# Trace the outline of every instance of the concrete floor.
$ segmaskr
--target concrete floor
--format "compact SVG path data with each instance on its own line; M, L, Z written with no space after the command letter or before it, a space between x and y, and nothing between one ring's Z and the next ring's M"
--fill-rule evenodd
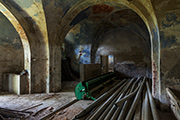
M4 108L8 109L21 111L24 112L31 112L31 114L28 113L27 116L27 120L35 120L39 119L48 114L52 112L66 104L76 99L74 92L74 88L78 82L64 82L62 92L54 94L53 93L49 94L39 94L23 95L17 96L19 95L5 94L3 95L2 93L0 96L0 108ZM87 107L92 101L90 100L81 100L66 108L56 113L51 119L54 120L69 120L73 119L75 115ZM160 120L176 120L173 115L169 112L163 112L159 110L158 113L159 111ZM37 106L33 108L30 108L34 106ZM15 120L20 120L18 119L12 119Z
M66 104L76 99L74 92L74 90L75 86L80 82L71 82L67 81L62 83L63 85L62 92L54 94L55 93L45 94L40 94L20 95L15 95L7 93L0 93L0 108L4 108L7 109L20 111L27 112L31 112L31 114L26 115L28 116L27 120L35 120L39 119L48 114L52 112ZM92 101L90 100L82 100L75 103L69 107L61 111L57 112L53 118L51 119L60 120L70 120L78 113L82 110L86 108ZM37 106L33 108L30 108L34 106ZM15 120L20 120L18 119L12 119Z
M76 99L73 92L60 92L62 93L52 94L39 94L23 95L19 96L15 95L1 95L0 98L0 108L4 108L13 110L31 112L33 113L26 119L31 120L36 120L59 108L64 105ZM81 100L83 101L79 101L66 109L57 113L58 114L58 118L62 118L57 120L65 119L65 118L69 120L70 119L71 119L79 112L87 107L92 101L85 101ZM30 107L35 106L38 105L37 107L32 108ZM16 120L15 118L14 120ZM31 109L28 109L29 108ZM26 110L27 109L29 110Z

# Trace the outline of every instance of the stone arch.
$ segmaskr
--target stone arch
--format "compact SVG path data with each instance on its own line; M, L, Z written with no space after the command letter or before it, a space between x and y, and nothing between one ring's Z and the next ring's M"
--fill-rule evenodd
M84 0L86 1L78 2L77 4L70 8L66 14L62 19L60 23L60 27L57 30L57 35L55 36L55 40L54 42L61 45L67 32L73 27L71 26L70 25L71 21L82 11L86 9L91 6L99 4L106 4L111 6L120 7L125 6L134 11L140 16L146 25L150 35L151 45L151 51L152 71L152 86L153 96L161 100L160 98L161 90L160 71L160 41L159 30L157 20L155 14L153 10L152 4L150 2L146 2L148 3L148 7L147 8L141 3L137 1L130 1L130 2L127 0L116 1L112 0L113 1L101 0Z
M31 86L31 54L30 47L28 39L24 30L18 21L12 13L1 3L0 4L0 11L3 15L7 17L7 18L11 23L16 30L20 37L22 43L24 55L24 70L27 70L29 74L28 78L29 80L29 86ZM32 89L29 89L29 94L31 90Z
M38 26L35 21L27 12L28 11L23 10L16 2L12 1L8 1L4 2L1 0L0 0L1 1L0 3L4 5L14 16L16 18L23 28L26 34L30 45L31 57L31 80L30 93L49 93L49 81L50 83L49 76L50 78L49 73L50 69L49 68L49 61L50 63L49 57L50 59L49 52L49 42L46 29L46 25L42 26L43 28L40 29L41 26ZM43 8L40 12L43 14ZM24 12L23 13L23 14L20 13Z

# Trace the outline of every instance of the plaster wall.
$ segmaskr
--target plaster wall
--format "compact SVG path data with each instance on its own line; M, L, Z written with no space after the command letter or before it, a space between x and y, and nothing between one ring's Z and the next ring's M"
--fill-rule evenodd
M156 84L156 88L153 88L154 93L158 94L156 98L160 97L162 102L166 103L168 99L165 92L165 87L171 87L179 90L179 76L178 72L180 68L179 65L179 57L180 47L179 48L180 41L179 30L180 28L179 21L180 11L179 0L127 0L129 1L123 0L119 1L115 0L108 0L110 1L102 0L87 0L83 1L77 0L78 1L72 0L30 0L26 1L18 0L0 0L7 7L14 13L24 28L28 38L30 42L32 54L32 59L36 60L32 65L32 77L36 84L40 85L46 83L44 84L48 85L49 69L50 71L51 80L55 83L57 82L60 86L60 74L61 68L56 66L60 66L61 52L61 46L64 39L70 29L74 27L77 23L81 21L82 16L77 16L81 11L86 10L89 6L94 5L105 3L114 6L114 8L123 9L122 5L124 5L135 11L143 20L147 26L150 33L151 43L151 58L154 66L153 68L154 72L152 76L154 84L152 85ZM102 7L95 12L100 12L104 14L107 10ZM41 92L45 91L44 87L40 89L34 91ZM49 56L52 62L49 65ZM160 45L159 42L159 30L160 32ZM160 67L160 60L159 55L161 58L161 68ZM121 23L123 23L124 19L121 19ZM60 90L59 86L56 90ZM109 8L108 11L112 11ZM48 28L48 34L46 33ZM47 35L49 37L47 40ZM98 17L94 17L93 19ZM130 23L124 22L128 24ZM161 75L159 72L161 71ZM37 86L33 87L36 88Z
M144 43L144 38L138 35L132 31L128 29L118 28L111 29L109 32L105 32L103 35L99 34L99 39L93 40L94 31L93 30L93 24L82 24L83 23L87 23L87 21L82 21L81 24L77 24L67 35L65 38L65 49L66 53L65 53L70 59L71 57L72 65L73 69L79 72L79 67L80 63L88 64L91 63L90 58L92 55L90 54L95 54L96 58L96 62L101 60L98 60L100 55L114 55L115 59L115 63L114 66L116 71L122 75L128 77L136 77L140 75L151 77L151 73L150 50L148 52L148 49L146 45L148 40ZM92 53L93 50L98 50L94 53L95 52ZM82 55L80 57L80 50ZM91 46L96 46L92 48ZM91 26L90 28L88 27Z
M24 56L22 44L19 36L16 30L15 29L6 17L1 13L0 14L0 55L1 53L0 62L0 87L2 91L2 75L5 73L14 73L19 74L24 68Z
M66 55L63 57L67 57L71 59L71 65L74 71L80 72L79 71L80 64L90 64L91 62L91 47L93 43L93 37L95 33L95 30L98 24L88 20L83 20L83 21L76 25L70 30L66 36L64 41L65 47L65 52L62 54Z
M161 52L161 81L162 85L161 93L162 93L161 97L161 101L166 104L167 103L169 102L166 91L165 89L168 87L180 91L180 86L179 88L180 82L180 73L179 75L180 67L180 33L179 35L180 27L180 10L179 12L180 7L180 5L179 7L180 1L178 0L172 0L174 1L167 0L163 1L159 0L156 1L152 0L152 3L154 7L155 13L157 17L159 27L160 31Z
M42 2L41 0L30 0L26 1L18 0L9 0L5 1L1 0L0 1L15 17L24 30L27 36L31 51L31 61L32 59L31 66L31 84L31 88L30 88L32 93L43 92L49 93L49 48L47 31L46 26L46 21L44 12Z
M131 30L120 28L116 28L102 35L101 35L99 40L101 41L96 53L96 61L98 61L100 55L113 55L115 60L114 63L114 67L115 71L119 74L119 77L137 77L141 75L144 76L151 76L151 72L147 72L148 69L151 70L151 68L146 68L151 65L150 64L149 55L150 57L150 50L147 54L146 48L147 50L146 46L143 41L143 38L137 35L133 32Z
M149 35L146 27L142 20L136 13L129 9L122 10L109 13L108 9L112 11L115 8L105 5L97 5L89 8L81 12L72 22L74 25L79 19L79 23L74 26L67 34L64 41L65 45L65 51L64 55L72 59L71 63L74 70L79 72L79 64L84 64L95 63L95 59L99 58L100 55L104 55L116 54L116 58L117 63L121 61L122 62L127 60L132 61L136 59L128 57L133 55L138 54L135 63L140 63L139 60L142 62L141 68L146 66L150 69L150 44ZM117 56L124 56L129 56L124 60L120 60ZM134 44L137 48L135 47L130 50L132 46L127 44L135 43ZM101 50L101 54L99 46L102 48L103 45L108 46ZM147 70L141 69L141 73L144 70L143 74L144 76ZM134 52L134 48L137 51L143 51L143 53ZM129 51L130 55L126 55L126 50ZM142 57L146 54L146 58ZM148 66L143 64L147 64L148 61ZM83 16L80 20L80 16ZM125 48L121 48L122 45ZM97 57L95 57L97 51ZM142 58L138 58L139 55ZM116 68L119 66L117 64ZM131 72L134 70L132 68ZM107 42L109 39L109 43ZM136 74L137 72L133 73ZM138 76L139 74L135 75ZM146 61L146 63L143 62Z

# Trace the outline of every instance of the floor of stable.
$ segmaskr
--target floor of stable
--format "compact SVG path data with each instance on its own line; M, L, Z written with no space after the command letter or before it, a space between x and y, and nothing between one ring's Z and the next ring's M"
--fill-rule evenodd
M0 108L4 108L13 110L22 111L27 111L32 113L28 119L31 120L35 120L43 117L59 108L64 105L76 99L74 92L74 88L78 82L64 82L62 83L63 85L62 92L56 93L57 94L52 93L48 94L40 94L22 95L18 96L18 95L7 94L5 93L1 93L0 98ZM90 100L80 100L68 107L56 113L55 118L54 116L53 120L70 120L74 118L74 116L84 109L90 104L93 102ZM163 112L159 110L158 111L160 118L160 120L176 120L173 115L169 111Z

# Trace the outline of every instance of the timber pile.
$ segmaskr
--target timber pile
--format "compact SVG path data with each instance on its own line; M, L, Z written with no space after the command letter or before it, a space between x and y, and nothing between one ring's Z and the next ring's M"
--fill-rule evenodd
M154 101L152 97L151 92L149 86L149 81L144 77L137 77L139 78L134 78L130 80L124 80L119 83L116 85L110 90L105 93L97 99L84 110L77 115L75 116L74 120L133 120L131 119L138 120L151 120L152 118L155 120L159 120L159 118Z

